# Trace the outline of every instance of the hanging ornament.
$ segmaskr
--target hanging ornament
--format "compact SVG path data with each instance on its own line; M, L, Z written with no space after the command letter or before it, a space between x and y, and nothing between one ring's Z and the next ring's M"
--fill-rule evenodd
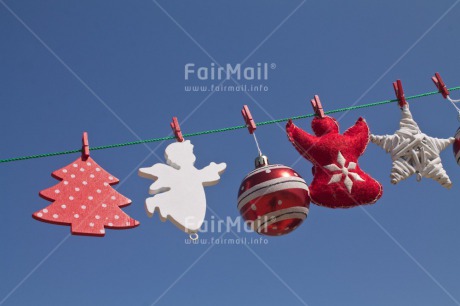
M206 200L203 186L211 186L217 184L220 179L220 175L226 170L226 163L217 164L213 163L202 169L198 169L193 166L196 158L193 152L193 146L189 140L184 141L176 116L174 117L171 126L176 136L178 142L170 144L165 150L166 164L158 163L150 167L139 169L139 176L156 181L150 186L149 193L155 196L146 199L145 206L148 216L152 217L156 209L159 211L160 218L163 222L169 220L180 229L189 234L191 239L196 240L198 237L197 233L202 225L204 221L206 210Z
M290 233L298 227L308 215L310 199L308 187L306 183L297 172L290 168L279 164L270 165L266 156L264 156L260 150L257 140L254 133L256 126L247 106L244 106L242 113L247 125L249 131L254 137L260 155L255 159L255 165L256 169L249 173L242 181L238 194L238 209L243 217L249 224L253 230L260 234L272 236L278 236Z
M460 165L460 128L459 128L456 133L455 136L455 140L453 146L454 155L455 159L456 160L458 165Z
M37 220L55 224L71 225L71 233L75 235L104 236L105 232L105 227L113 229L126 229L138 226L139 222L130 217L119 208L128 205L132 202L110 186L117 184L119 180L107 172L92 159L89 155L88 137L85 131L83 138L82 156L67 166L52 173L53 177L62 181L58 184L39 193L41 197L54 203L43 209L34 213L33 217Z
M310 134L294 125L291 120L287 124L286 129L289 140L301 155L312 163L313 180L309 188L312 202L318 205L333 208L347 208L365 204L374 204L382 195L382 185L362 170L358 164L358 159L364 152L369 141L369 128L364 119L359 118L355 124L341 135L338 123L333 117L325 116L319 97L315 96L311 102L316 115L311 124L313 130L316 136Z
M400 129L396 131L394 135L389 135L381 136L371 135L371 141L383 148L386 152L391 154L393 164L390 177L392 184L396 184L414 174L416 174L417 181L420 181L422 177L431 178L435 180L447 189L451 188L452 184L448 176L441 163L440 152L449 145L454 142L455 138L444 139L434 138L422 133L416 122L413 120L412 115L409 109L409 105L405 99L401 81L397 80L393 84L402 112L402 117L400 121Z
M435 76L432 77L432 80L438 89L438 91L442 94L443 98L448 100L448 101L452 103L457 112L457 118L460 122L460 108L455 104L460 102L460 100L455 100L451 99L449 91L446 86L441 77L439 73L435 73ZM453 150L455 159L458 165L460 165L460 127L456 132L455 136L455 140L453 144Z

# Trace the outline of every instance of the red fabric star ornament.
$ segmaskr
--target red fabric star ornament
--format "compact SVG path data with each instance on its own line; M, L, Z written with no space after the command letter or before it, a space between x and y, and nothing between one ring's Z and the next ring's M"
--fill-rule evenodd
M313 180L309 188L312 202L318 205L333 208L347 208L365 204L374 204L382 195L383 189L381 184L363 171L358 164L358 158L364 153L370 138L369 127L363 118L359 118L355 124L342 134L339 134L339 125L335 119L327 115L322 118L315 117L311 125L315 136L308 133L294 125L291 120L287 124L286 129L289 140L301 155L312 163Z

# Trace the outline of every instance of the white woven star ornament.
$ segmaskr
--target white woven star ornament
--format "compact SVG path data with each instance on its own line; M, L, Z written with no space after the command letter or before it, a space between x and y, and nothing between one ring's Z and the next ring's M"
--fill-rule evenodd
M442 139L431 137L421 132L417 124L413 119L407 103L402 110L402 117L400 123L400 129L396 131L394 135L385 135L383 136L371 135L370 140L381 147L388 153L390 153L393 161L390 178L392 184L396 184L414 174L417 174L417 181L420 181L422 177L431 178L438 182L447 189L451 188L452 183L442 165L440 156L440 152L454 142L455 138Z

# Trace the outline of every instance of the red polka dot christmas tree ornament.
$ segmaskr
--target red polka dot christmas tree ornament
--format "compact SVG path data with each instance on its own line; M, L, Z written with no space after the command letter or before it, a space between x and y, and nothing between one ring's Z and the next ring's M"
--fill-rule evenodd
M263 155L260 149L254 133L256 126L247 106L244 106L242 113L249 131L254 137L260 155L255 159L255 165L256 169L249 173L243 180L240 186L238 194L238 209L243 217L249 224L253 230L260 234L271 236L278 236L288 234L297 228L307 217L309 210L310 199L308 187L306 183L297 172L289 167L278 164L270 165L266 156Z
M52 173L52 176L60 181L56 186L40 191L39 196L53 203L47 207L34 213L33 217L37 220L54 224L71 225L71 233L75 235L98 236L105 236L105 227L113 229L126 229L138 226L139 222L128 216L120 208L130 204L131 200L125 197L111 187L120 181L104 170L89 155L88 135L85 131L83 138L82 156L70 164Z
M294 125L291 120L287 124L286 129L289 140L301 155L313 164L313 180L309 187L312 202L318 205L333 208L347 208L365 204L374 204L382 195L382 185L362 170L358 164L358 159L364 152L370 139L369 127L363 118L359 118L355 124L342 134L339 134L339 125L335 119L324 114L319 97L315 96L311 102L316 115L311 124L315 136L308 133Z

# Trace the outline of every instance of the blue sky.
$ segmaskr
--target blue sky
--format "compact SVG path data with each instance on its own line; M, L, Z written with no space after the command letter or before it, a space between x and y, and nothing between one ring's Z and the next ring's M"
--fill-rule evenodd
M249 105L256 122L311 113L309 99L318 93L326 110L395 98L391 82L402 79L407 96L435 90L430 78L438 70L449 87L460 86L458 1L250 1L114 1L0 1L0 88L2 140L1 159L80 148L82 131L88 131L90 145L95 146L167 136L172 115L180 119L184 133L188 133L243 124L240 110L243 104ZM343 210L333 210L312 205L308 219L296 231L284 237L268 238L267 245L185 245L186 235L169 222L161 223L157 215L148 219L143 206L151 182L138 176L137 169L162 161L167 142L91 152L91 156L103 167L121 180L118 190L134 202L123 210L142 223L138 228L121 231L108 230L104 238L69 236L70 228L38 222L31 217L32 213L50 204L37 193L57 183L49 174L75 160L77 154L0 164L3 220L0 224L0 305L357 305L460 305L459 195L460 173L450 147L440 155L454 185L449 191L428 178L417 183L413 177L395 186L389 183L391 157L372 143L360 160L361 168L383 184L384 196L373 206ZM252 167L257 152L252 138L245 129L229 132L190 138L195 147L198 168L213 162L225 162L229 165L219 185L207 188L208 219L240 216L236 208L238 185ZM275 64L266 81L240 81L244 83L266 85L269 91L244 93L228 92L186 92L185 85L217 85L218 81L184 80L184 68L187 63L209 68L214 60L223 65L243 62L248 66L264 63ZM439 95L411 101L411 110L422 131L435 137L452 137L459 125L453 107ZM299 158L280 125L266 125L256 131L261 146L272 162L294 167L309 183L311 179L310 163ZM342 132L363 115L375 135L395 132L401 114L395 103L337 114ZM295 123L309 131L311 119L301 119ZM200 238L218 238L221 233L201 233ZM240 237L259 238L256 233L242 233ZM230 233L223 238L236 238Z

